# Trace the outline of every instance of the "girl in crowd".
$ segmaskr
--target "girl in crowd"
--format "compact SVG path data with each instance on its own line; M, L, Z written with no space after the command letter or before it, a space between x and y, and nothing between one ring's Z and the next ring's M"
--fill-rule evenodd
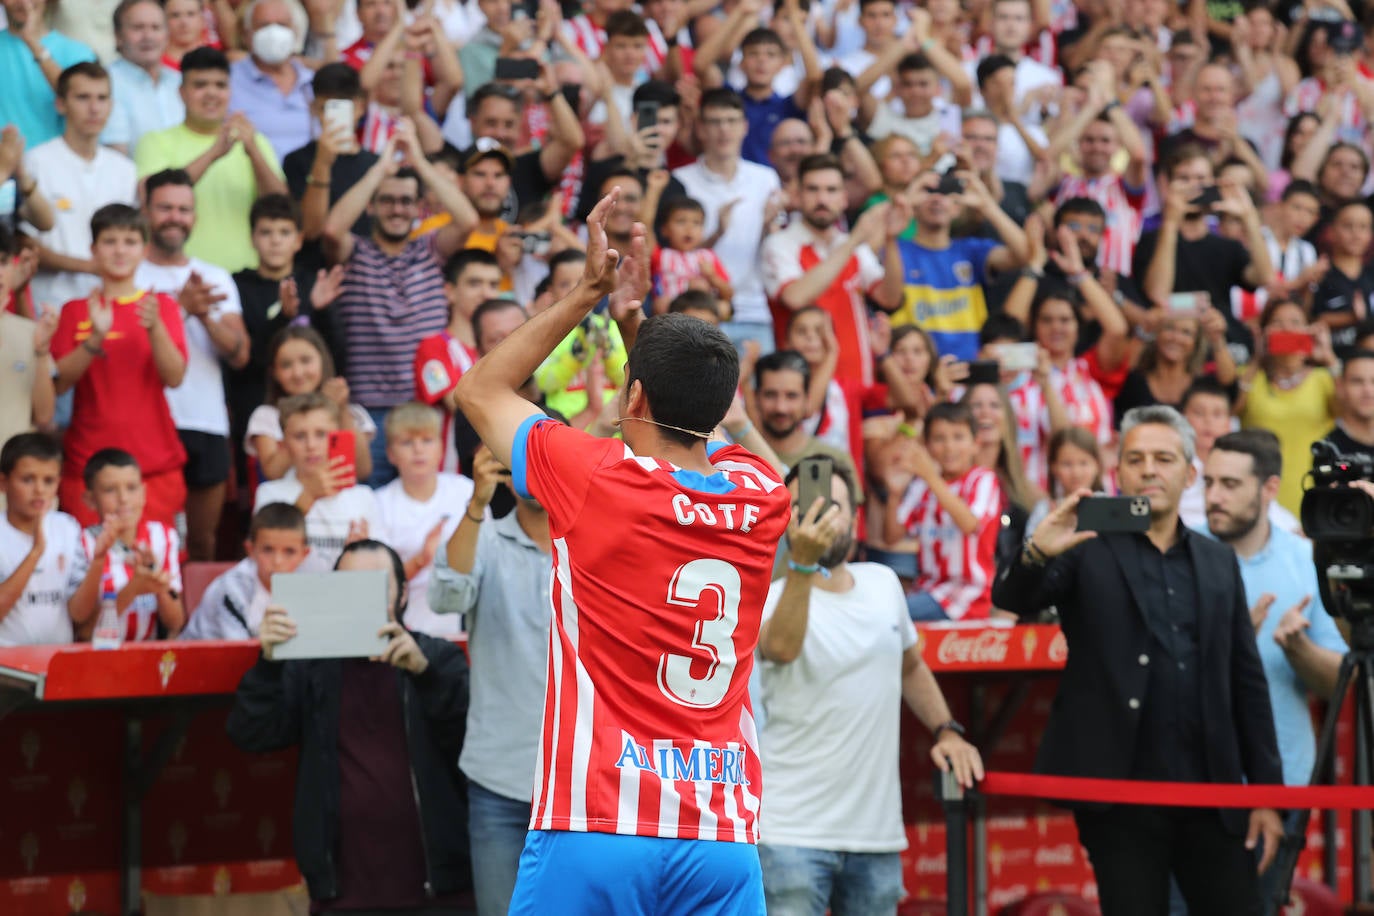
M285 397L319 391L340 406L341 429L355 431L355 458L358 480L365 480L372 469L370 442L376 434L376 426L365 409L349 402L349 390L345 378L335 375L334 363L323 337L311 327L290 326L278 333L271 342L267 362L269 368L265 403L254 410L248 421L245 445L246 455L255 458L263 479L274 480L285 476L291 465L291 459L282 446L283 435L277 404Z
M1059 503L1067 495L1086 488L1094 492L1105 492L1100 448L1096 440L1087 430L1077 427L1068 427L1057 431L1051 437L1047 451L1049 476L1051 481L1051 493L1035 505L1026 524L1027 530L1033 530Z
M1336 409L1335 383L1328 368L1336 364L1328 328L1322 324L1310 324L1303 308L1292 300L1278 299L1269 302L1261 316L1257 356L1240 379L1240 394L1234 409L1244 428L1265 428L1277 434L1282 450L1284 472L1280 484L1278 502L1295 515L1300 512L1303 476L1311 461L1310 444L1325 437L1334 424Z

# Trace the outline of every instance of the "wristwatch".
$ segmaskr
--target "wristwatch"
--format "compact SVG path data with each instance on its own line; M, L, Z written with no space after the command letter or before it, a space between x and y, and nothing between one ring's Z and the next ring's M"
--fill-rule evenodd
M943 731L951 731L961 737L966 737L966 730L957 720L951 719L936 726L932 731L932 736L934 740L938 742Z

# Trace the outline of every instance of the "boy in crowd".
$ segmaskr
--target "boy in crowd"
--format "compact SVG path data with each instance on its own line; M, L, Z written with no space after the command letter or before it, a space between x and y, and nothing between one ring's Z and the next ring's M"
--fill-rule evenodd
M299 509L287 503L269 503L254 514L244 546L246 557L211 583L181 634L180 639L255 639L270 599L271 578L274 574L296 572L311 554L306 537L306 519Z
M1330 245L1330 268L1320 280L1312 295L1310 313L1314 319L1330 327L1332 344L1339 359L1347 359L1354 353L1358 323L1369 317L1371 303L1374 299L1374 266L1367 263L1366 254L1374 237L1374 217L1368 204L1361 199L1342 204L1336 209L1329 233Z
M449 305L449 324L444 330L421 341L415 352L414 365L416 399L426 404L442 408L443 425L440 435L443 471L456 471L459 459L453 446L452 427L456 403L453 392L463 373L473 365L478 357L472 320L474 312L484 302L500 295L502 272L495 255L482 249L464 248L449 257L443 265L444 293Z
M700 290L690 289L675 297L668 305L667 312L692 316L718 327L721 321L721 315L718 301L713 294ZM745 372L740 377L745 378Z
M713 250L704 243L705 210L699 202L689 197L681 197L667 202L660 212L658 206L659 191L666 184L667 172L650 176L650 190L645 199L641 218L651 225L654 212L662 213L659 227L663 234L664 245L652 245L651 266L654 299L651 307L655 315L665 312L672 299L689 288L712 290L718 299L728 304L733 296L728 273Z
M0 483L6 498L6 511L0 519L0 646L70 643L73 639L73 626L84 624L95 616L103 559L113 541L112 531L99 539L93 551L98 561L88 566L81 544L81 529L75 518L54 510L63 457L57 441L42 433L22 433L9 439L0 450Z
M451 637L459 635L461 618L453 614L436 615L429 606L428 587L437 549L451 537L460 520L456 507L467 504L473 492L473 480L459 474L441 472L443 416L437 409L413 401L394 408L386 417L387 457L397 469L399 477L376 492L378 539L394 548L403 559L411 596L403 621L408 629L439 637Z
M904 494L888 501L883 535L890 544L909 537L918 539L920 568L916 591L908 596L908 610L914 621L979 619L989 617L1002 498L997 472L976 465L976 423L967 405L940 403L927 413L924 426L925 447L915 450L915 475L904 468L894 469L887 478L889 494Z
M175 637L185 624L180 563L180 540L175 530L157 521L143 517L147 497L140 469L135 457L121 449L108 448L98 451L87 463L83 473L86 489L85 500L102 522L83 531L81 542L87 563L102 569L101 578L108 577L117 591L117 606L121 619L121 631L126 642L159 638L159 627L166 638ZM95 556L103 541L110 541L102 562L96 563ZM114 536L111 542L106 536L106 531Z
M347 542L366 538L378 515L372 489L358 485L352 453L330 457L330 435L340 429L339 407L322 393L313 392L285 398L279 405L285 447L291 459L291 471L281 479L262 483L256 491L254 512L275 501L294 504L305 516L308 543L317 561L326 568L332 568Z

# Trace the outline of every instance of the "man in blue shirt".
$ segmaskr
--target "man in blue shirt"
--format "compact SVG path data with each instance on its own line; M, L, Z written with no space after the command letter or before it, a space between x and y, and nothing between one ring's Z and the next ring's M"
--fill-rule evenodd
M1309 691L1327 699L1333 691L1345 643L1320 598L1310 541L1270 524L1267 509L1276 497L1281 470L1281 455L1277 438L1270 431L1251 429L1218 437L1205 463L1204 478L1207 524L1211 534L1236 550L1269 688L1286 784L1306 784L1310 779L1315 753L1315 739L1308 703Z
M0 33L0 125L15 124L30 148L62 134L63 124L54 104L54 90L58 77L68 66L83 61L93 61L97 58L90 48L48 28L44 19L45 0L3 0L8 27Z

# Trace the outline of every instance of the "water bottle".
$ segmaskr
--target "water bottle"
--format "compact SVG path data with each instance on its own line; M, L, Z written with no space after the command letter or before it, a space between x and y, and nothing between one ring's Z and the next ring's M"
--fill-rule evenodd
M123 637L120 616L117 607L117 594L112 580L108 575L102 578L101 595L96 626L92 637L93 648L97 650L119 649L122 645Z

